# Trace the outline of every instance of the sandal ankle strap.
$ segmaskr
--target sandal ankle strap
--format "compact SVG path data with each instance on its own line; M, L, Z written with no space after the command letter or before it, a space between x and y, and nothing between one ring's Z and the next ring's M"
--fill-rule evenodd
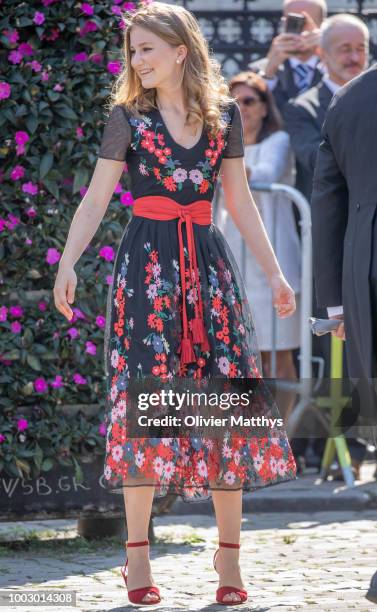
M145 540L143 541L136 542L132 542L126 541L125 544L126 548L129 547L131 547L144 546L149 544L149 540Z
M241 545L240 544L230 543L219 541L219 545L220 547L233 548L239 549Z

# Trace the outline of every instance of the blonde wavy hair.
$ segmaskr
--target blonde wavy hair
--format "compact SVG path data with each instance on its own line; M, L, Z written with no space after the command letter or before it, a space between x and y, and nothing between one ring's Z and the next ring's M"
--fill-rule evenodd
M110 110L116 104L124 105L129 111L138 114L157 108L155 88L144 89L140 79L131 66L130 35L132 26L139 26L152 32L173 47L184 44L187 48L187 55L183 62L182 86L187 110L187 124L192 125L203 121L206 131L213 137L226 126L221 116L222 111L233 99L229 93L229 88L221 72L220 65L215 58L211 57L207 43L194 16L183 7L160 2L154 2L139 9L132 14L122 15L125 23L123 46L123 67L113 86L110 98Z

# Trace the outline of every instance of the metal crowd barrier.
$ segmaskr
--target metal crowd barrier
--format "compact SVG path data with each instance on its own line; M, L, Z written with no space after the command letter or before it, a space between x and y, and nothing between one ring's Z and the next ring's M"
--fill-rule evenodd
M287 434L292 438L304 413L312 404L312 388L311 384L312 374L312 333L308 321L312 311L312 251L311 228L311 215L309 202L300 191L288 185L280 183L265 183L252 181L249 188L253 191L276 193L284 193L291 200L298 210L300 218L299 222L301 229L301 281L300 304L300 343L299 366L299 382L289 382L279 381L279 386L297 391L300 399L291 413L286 423ZM271 354L271 378L276 378L276 328L277 318L275 309L271 306L271 319L273 343L273 350ZM246 267L246 252L247 246L241 236L242 246L241 276L245 277ZM214 214L216 219L220 186L214 198ZM276 232L270 240L275 251ZM276 231L276 222L272 225Z

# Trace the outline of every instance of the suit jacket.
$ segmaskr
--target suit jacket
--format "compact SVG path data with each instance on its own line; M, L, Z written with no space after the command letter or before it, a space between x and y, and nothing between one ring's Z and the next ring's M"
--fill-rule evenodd
M297 171L296 180L296 186L305 196L310 201L312 190L313 178L318 148L321 141L321 131L327 109L331 101L333 94L323 81L296 98L295 100L291 100L285 105L284 113L285 129L289 133L292 147L296 157L296 167Z
M286 60L279 68L276 74L277 79L277 83L273 91L274 97L280 112L283 112L285 106L290 98L295 98L299 95L299 91L295 83L294 76L294 72L290 64L289 60ZM263 58L249 64L250 70L257 72L260 70L265 70L268 62L268 58ZM323 76L322 72L316 67L313 73L312 87L315 85L321 80Z
M376 167L377 145L377 114L376 110L377 88L377 63L367 71L353 79L336 93L330 104L322 130L322 140L319 148L313 184L312 207L312 219L314 270L317 300L320 306L344 305L347 362L350 376L355 378L377 376L373 364L372 325L377 319L377 312L372 312L369 280L371 263L374 267L377 256L377 228L373 226L377 202L377 176Z

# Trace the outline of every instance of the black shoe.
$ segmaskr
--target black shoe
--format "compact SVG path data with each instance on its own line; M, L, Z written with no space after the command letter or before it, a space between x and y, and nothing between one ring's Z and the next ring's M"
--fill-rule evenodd
M372 577L368 592L367 591L366 597L368 600L372 602L377 604L377 570L374 575Z

